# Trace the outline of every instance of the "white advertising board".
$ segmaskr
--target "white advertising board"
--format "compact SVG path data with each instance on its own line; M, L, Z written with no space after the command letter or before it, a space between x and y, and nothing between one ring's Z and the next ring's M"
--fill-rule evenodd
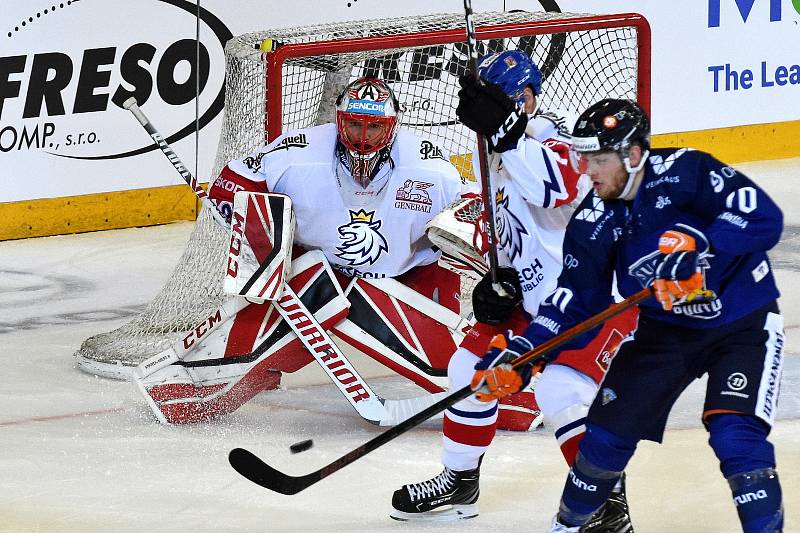
M25 0L4 0L0 22L0 203L178 184L183 183L130 114L121 108L121 102L132 95L186 164L205 182L213 165L220 128L224 77L223 43L232 35L262 29L366 18L392 17L435 12L461 12L464 4L459 0L385 2L381 0L205 0L200 3L200 97L196 102L194 62L197 3L186 0L72 0L56 4ZM653 31L652 113L655 134L747 124L799 119L800 72L797 41L800 0L676 0L671 2L622 0L473 0L474 10L542 9L599 13L637 11L649 18ZM194 133L196 112L201 126L197 152Z

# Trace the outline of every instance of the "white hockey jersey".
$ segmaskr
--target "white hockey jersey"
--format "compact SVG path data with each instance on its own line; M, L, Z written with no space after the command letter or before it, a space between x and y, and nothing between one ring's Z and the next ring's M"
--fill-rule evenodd
M568 151L571 144L570 134L575 118L567 113L548 111L531 116L525 134L520 140L516 148L499 154L490 154L489 163L492 192L495 202L495 213L499 263L504 266L510 265L517 270L523 293L523 308L534 317L542 300L555 288L562 266L562 246L565 229L577 203L589 189L586 183L579 184L580 177L569 165Z
M356 183L336 154L337 129L333 123L305 129L289 131L253 155L228 164L230 170L254 182L264 182L268 191L288 195L292 200L296 218L295 243L307 249L318 249L324 252L333 267L350 276L377 278L397 276L416 266L434 263L439 255L425 235L425 225L439 212L461 194L461 180L457 170L434 144L400 128L391 150L391 160L385 162L372 182L365 189Z

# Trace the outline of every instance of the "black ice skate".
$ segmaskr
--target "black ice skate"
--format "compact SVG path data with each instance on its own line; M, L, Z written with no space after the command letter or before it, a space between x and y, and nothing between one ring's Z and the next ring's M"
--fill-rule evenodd
M595 514L588 523L583 526L580 530L581 533L635 533L630 518L628 505L625 493L625 477L623 473L621 480L621 490L618 492L613 492L605 503Z
M478 515L478 509L476 504L479 494L479 468L465 471L454 471L445 467L442 473L430 480L412 484L405 485L393 493L392 504L395 510L389 515L394 519L402 521L442 521L472 518Z

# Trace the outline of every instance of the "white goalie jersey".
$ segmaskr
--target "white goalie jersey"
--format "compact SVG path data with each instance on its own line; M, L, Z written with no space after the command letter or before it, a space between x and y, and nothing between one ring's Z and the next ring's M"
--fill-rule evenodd
M459 174L436 145L400 128L391 150L391 158L384 163L369 185L365 189L356 183L336 154L337 129L333 123L319 126L287 132L254 155L230 162L226 170L257 183L263 183L267 191L287 195L292 199L296 217L295 243L307 249L320 249L334 268L350 276L372 278L395 277L414 267L435 262L438 256L425 234L425 226L434 216L461 194L461 180Z
M563 264L562 247L564 232L577 203L588 191L589 185L570 167L568 153L571 142L570 132L575 118L566 113L545 112L530 118L525 136L521 138L516 148L499 154L491 154L489 162L492 192L494 200L499 264L513 266L518 272L523 294L523 306L528 313L535 316L541 301L554 289Z

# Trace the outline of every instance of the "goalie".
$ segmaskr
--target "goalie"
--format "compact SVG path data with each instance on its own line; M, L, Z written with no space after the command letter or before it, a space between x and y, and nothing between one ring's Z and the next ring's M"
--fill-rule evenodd
M477 323L450 361L448 371L451 391L463 388L486 367L487 357L481 358L494 335L508 331L511 339L524 330L545 300L557 300L558 294L548 296L555 287L560 271L576 267L572 256L562 256L562 241L575 204L586 192L581 176L569 166L570 130L573 121L563 112L543 112L536 109L542 81L541 72L526 54L514 50L486 56L479 65L480 80L470 73L462 77L457 113L463 124L487 137L490 145L489 165L499 248L498 280L511 297L497 295L487 274L475 287L472 302ZM399 520L435 520L477 517L480 461L496 433L498 396L476 394L446 409L443 427L443 472L430 480L406 485L394 492L392 517ZM547 367L536 382L535 395L547 423L552 426L566 463L571 466L575 461L578 444L585 434L585 417L610 361L623 339L636 325L635 309L608 321L585 347L562 353L556 364ZM627 533L631 531L624 492L621 486L585 531ZM521 353L533 348L529 345L517 348Z
M234 194L246 191L278 193L291 198L297 228L293 236L295 261L289 285L321 324L349 344L432 393L444 391L447 363L470 324L459 316L460 276L436 264L440 254L425 235L426 226L436 214L462 195L461 176L433 143L399 127L399 104L391 88L383 80L363 78L350 83L337 99L336 123L287 132L268 145L247 157L229 162L208 191L214 207L230 222L234 211ZM296 372L314 359L311 352L279 318L270 303L230 308L230 324L204 338L204 351L192 344L194 362L179 358L178 368L151 373L139 384L158 418L168 422L192 422L231 412L260 392L278 387L283 372ZM233 222L233 231L248 234L249 222L242 231L239 218ZM272 229L282 217L263 217ZM512 410L508 414L516 421L519 412Z

